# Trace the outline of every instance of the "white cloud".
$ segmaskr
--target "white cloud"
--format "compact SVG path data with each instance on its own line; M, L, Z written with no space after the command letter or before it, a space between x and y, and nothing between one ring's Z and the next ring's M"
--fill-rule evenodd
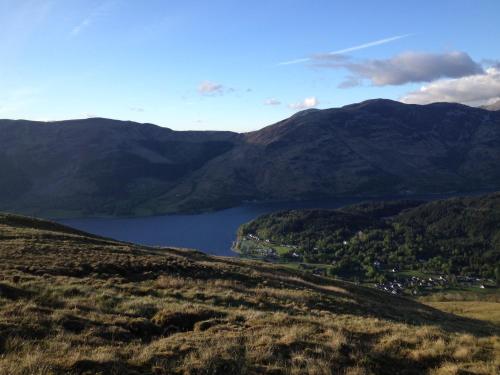
M371 47L388 43L413 35L414 34L403 34L405 35L400 35L382 39L350 47L335 51L330 52L322 55L329 55L333 56L343 54L354 51L360 50ZM278 65L289 65L301 63L309 61L313 59L309 57L305 58L296 59L279 63Z
M267 105L276 106L281 104L281 100L280 102L279 100L274 98L270 98L270 99L265 100L264 104Z
M500 98L500 68L496 67L490 67L483 73L455 79L440 80L421 87L419 90L409 93L400 99L403 103L426 104L436 102L457 102L469 105L480 105L494 102Z
M318 99L315 96L306 98L302 101L297 103L293 103L288 105L289 108L297 110L301 110L316 107L319 103Z
M483 69L480 64L476 62L465 52L455 51L451 52L438 54L418 52L405 52L387 59L376 59L357 61L353 61L347 57L324 55L315 56L314 65L321 68L346 69L351 73L347 80L339 85L340 88L347 88L361 84L364 79L369 80L374 86L399 85L414 82L429 82L441 78L456 78L483 73Z
M215 83L211 81L203 81L198 87L198 92L203 95L213 95L218 94L220 95L224 93L225 89L223 85L218 83Z

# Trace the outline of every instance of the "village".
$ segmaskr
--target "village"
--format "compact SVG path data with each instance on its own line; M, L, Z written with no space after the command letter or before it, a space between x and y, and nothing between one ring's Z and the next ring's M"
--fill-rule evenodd
M458 276L454 277L439 275L440 276L422 277L415 276L407 277L398 277L386 282L374 284L374 287L378 289L394 295L406 294L417 295L424 294L424 293L452 287L461 287L485 289L494 282L491 280L486 280L479 278ZM453 278L453 282L450 280Z
M416 296L450 288L465 288L484 289L494 285L494 281L477 277L448 275L409 275L404 273L397 267L386 268L380 261L376 260L373 263L374 268L383 273L391 280L372 284L369 285L392 295L409 295ZM247 244L252 244L251 249L246 249L245 254L254 256L265 259L272 262L276 262L286 257L290 261L298 263L298 268L317 276L328 276L328 266L312 263L305 263L303 257L298 250L298 246L286 244L274 244L268 239L262 239L253 234L249 234L243 239Z
M261 239L257 236L253 234L249 234L239 241L247 245L251 244L250 250L247 246L243 245L241 247L243 251L246 255L251 255L269 260L275 260L284 254L279 254L276 248L280 248L285 250L288 254L297 261L302 261L302 256L295 251L299 248L295 245L281 244L278 245L270 243L272 242L268 239Z
M425 294L429 292L457 287L462 288L475 288L484 289L494 284L493 280L488 280L476 277L438 274L431 274L409 275L400 271L399 267L394 267L387 270L386 274L393 274L392 281L387 281L379 283L375 283L373 286L378 289L394 295L406 294L415 295ZM382 262L376 261L373 264L379 271L384 269Z

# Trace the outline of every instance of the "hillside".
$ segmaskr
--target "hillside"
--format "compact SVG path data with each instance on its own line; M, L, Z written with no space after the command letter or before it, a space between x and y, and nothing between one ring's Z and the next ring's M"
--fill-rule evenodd
M277 266L253 261L208 256L198 252L175 249L147 248L93 236L48 222L10 215L0 215L0 374L318 374L457 374L461 373L494 374L498 369L499 327L484 321L452 315L417 302L348 283L309 275Z
M384 279L389 270L423 271L439 274L490 279L500 278L500 192L478 197L455 198L430 202L402 201L361 204L337 210L294 210L266 215L240 227L237 249L247 254L258 254L260 248L285 248L282 252L276 251L276 256L294 260L293 253L297 259L312 263L329 264L331 274L373 280Z
M236 205L247 200L288 200L342 196L365 196L486 190L498 190L500 183L500 113L458 104L442 103L420 106L385 100L371 100L339 108L302 111L285 120L251 133L241 134L226 132L180 132L152 125L101 119L93 119L42 123L23 121L0 120L0 165L3 183L0 189L0 210L48 217L130 215L146 215L216 209Z
M456 191L495 190L500 184L500 171L497 167L500 161L500 113L449 103L438 103L427 105L409 105L387 100L371 100L339 108L300 112L285 120L255 132L245 134L245 143L210 161L187 181L174 189L176 199L170 194L160 197L161 202L180 207L185 204L203 204L218 196L237 196L241 199L276 200L313 199L336 196L373 196L399 194L432 193Z
M4 210L28 213L32 215L53 217L105 215L144 215L153 213L142 207L142 203L170 189L184 177L200 167L209 160L233 148L241 136L228 132L179 132L153 125L94 118L90 119L43 123L39 122L0 120L0 168L3 182L0 188L0 207Z

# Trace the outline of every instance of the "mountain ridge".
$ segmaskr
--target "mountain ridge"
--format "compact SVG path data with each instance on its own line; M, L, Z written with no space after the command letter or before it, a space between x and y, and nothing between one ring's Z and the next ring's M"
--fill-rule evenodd
M302 112L256 131L244 133L220 131L178 131L154 125L98 118L44 123L21 120L0 120L0 167L4 173L4 185L0 189L0 209L21 213L51 217L86 216L134 216L219 209L254 200L292 200L324 197L427 193L458 191L494 190L500 188L500 172L495 166L500 163L500 113L453 103L436 103L428 105L411 105L384 99L374 99L342 107Z

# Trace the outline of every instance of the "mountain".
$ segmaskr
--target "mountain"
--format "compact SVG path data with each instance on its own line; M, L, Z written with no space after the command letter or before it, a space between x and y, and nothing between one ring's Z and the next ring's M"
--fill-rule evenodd
M204 163L233 148L239 141L240 135L228 132L179 132L149 124L142 124L98 118L91 119L43 123L39 122L0 120L0 169L2 173L2 184L0 188L0 207L7 210L49 216L112 215L136 215L152 213L141 211L141 203L169 190L184 176L201 167Z
M100 119L40 123L0 120L0 163L4 182L0 188L0 209L45 216L142 215L207 210L232 206L248 200L295 200L346 195L366 196L417 193L438 193L456 191L497 190L500 186L500 113L458 104L439 103L422 106L404 104L388 100L372 100L339 108L304 111L258 131L242 134L227 132L179 132L151 125Z
M499 328L495 323L450 314L419 302L333 279L314 276L275 265L240 259L208 256L198 252L178 249L144 247L93 236L50 222L0 213L0 373L12 375L29 374L321 374L444 374L456 373L494 374L497 369ZM497 302L474 302L467 304L477 312L479 307L499 311Z
M481 108L492 111L499 111L500 109L500 100L497 101L491 104L487 105L480 106L482 107Z
M292 252L309 263L326 264L332 265L330 270L332 274L350 278L354 277L374 281L390 277L394 268L404 271L427 273L500 280L500 192L477 197L464 197L428 202L402 201L367 203L334 210L293 210L264 215L240 227L236 248L247 254L253 254L262 247L282 247L285 243L287 251L277 252L284 259L293 259Z
M196 172L189 182L176 190L180 197L189 201L197 200L202 201L204 197L241 194L241 199L306 199L339 195L380 195L408 193L426 193L491 189L500 186L500 171L497 167L500 160L500 114L457 104L439 103L425 106L409 105L386 100L375 100L340 108L300 113L288 119L258 131L246 134L244 144L213 160Z

